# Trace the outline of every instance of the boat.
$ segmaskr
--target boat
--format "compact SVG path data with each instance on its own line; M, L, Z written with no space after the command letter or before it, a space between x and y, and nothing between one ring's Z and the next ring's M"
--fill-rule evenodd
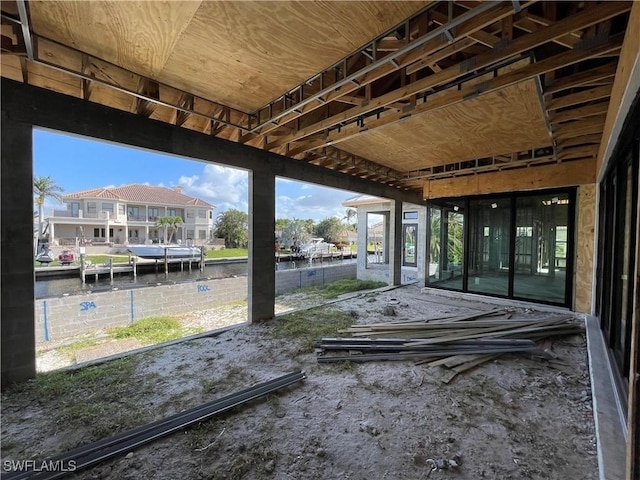
M135 255L141 258L150 259L164 259L166 255L167 259L185 258L200 258L201 254L201 249L198 247L179 245L164 245L155 244L151 245L129 245L128 250Z
M58 256L58 262L60 262L63 266L65 265L69 265L74 262L75 258L73 252L72 252L68 250L63 250Z
M314 237L316 238L311 238L309 242L304 244L300 246L299 251L299 255L303 257L313 256L319 254L329 254L336 246L332 243L324 242L324 238L318 237Z
M51 251L49 250L43 250L35 257L35 261L40 262L40 265L44 264L48 264L54 261L53 255Z

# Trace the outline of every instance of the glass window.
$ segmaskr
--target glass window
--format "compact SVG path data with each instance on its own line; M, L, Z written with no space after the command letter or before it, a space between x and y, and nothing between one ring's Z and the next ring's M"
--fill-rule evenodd
M510 198L485 198L477 200L471 200L469 204L469 257L468 290L473 292L495 294L506 296L509 292L510 244L510 229L511 202Z
M178 216L177 213L178 212L174 209L167 209L167 216Z
M513 296L527 298L556 303L565 303L566 277L568 246L569 194L538 195L516 198L516 217L515 268Z
M96 212L97 207L96 206L96 202L88 202L87 205L87 213L92 214L92 213L95 214Z
M198 218L205 219L206 219L206 210L202 209L198 209L197 214Z
M138 220L139 218L139 207L134 207L130 206L128 207L127 208L127 214L129 218L129 220Z
M367 268L372 268L379 264L388 264L388 255L386 238L388 238L387 230L388 228L388 221L386 221L389 212L383 212L379 213L367 213L367 251L366 262Z
M418 224L405 224L403 227L403 266L417 266L417 256L416 252L417 240L417 236Z
M431 206L429 224L429 283L452 289L463 289L464 244L464 235L465 219L464 208L460 204L465 202L445 202L443 205Z
M114 211L114 204L112 203L102 203L102 210L108 212L113 213Z
M159 208L155 207L149 207L148 212L149 220L152 221L156 220L159 216Z
M416 211L410 211L408 212L404 212L403 214L403 218L407 220L411 220L418 219L418 212Z
M206 230L199 230L198 233L198 239L201 240L205 240L206 238Z
M192 210L187 210L187 218L194 218L194 211Z
M120 215L124 215L125 213L125 205L121 204L119 204L118 207L118 212Z

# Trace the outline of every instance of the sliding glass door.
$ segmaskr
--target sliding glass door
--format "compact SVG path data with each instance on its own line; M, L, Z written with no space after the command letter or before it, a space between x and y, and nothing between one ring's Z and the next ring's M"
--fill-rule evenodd
M509 286L510 256L509 252L511 225L511 199L504 198L490 198L471 200L469 210L469 272L468 291L473 292L495 294L505 296L509 295Z
M429 236L429 244L428 248L429 256L429 283L438 284L443 287L454 289L462 289L463 285L464 249L464 230L465 218L464 209L458 205L432 206L430 215Z
M516 199L516 224L514 293L515 297L528 298L556 303L564 303L566 299L567 261L571 259L569 248L568 230L570 221L570 200L568 192L552 194L531 196Z
M512 298L525 299L566 306L570 306L573 250L573 220L575 212L575 188L532 193L521 193L452 199L431 202L429 213L429 269L428 284L438 287Z

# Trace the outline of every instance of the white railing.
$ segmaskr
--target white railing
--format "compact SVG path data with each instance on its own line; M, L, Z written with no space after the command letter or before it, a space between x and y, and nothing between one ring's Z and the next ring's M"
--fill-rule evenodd
M78 217L78 214L74 215L72 211L66 210L52 210L51 212L51 216L56 217L62 217L67 218L74 217Z

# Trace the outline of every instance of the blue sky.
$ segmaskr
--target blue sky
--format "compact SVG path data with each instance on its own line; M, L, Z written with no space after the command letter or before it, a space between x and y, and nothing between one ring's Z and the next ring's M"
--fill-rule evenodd
M49 176L68 193L94 188L116 186L134 183L143 183L170 188L181 184L186 195L200 198L216 206L216 214L231 208L247 211L247 175L244 171L123 146L44 130L34 130L34 176ZM289 218L312 219L316 222L331 216L344 217L346 208L341 205L342 201L355 195L354 193L283 179L276 179L276 218ZM56 201L47 200L44 211L48 214L51 208L62 208Z

